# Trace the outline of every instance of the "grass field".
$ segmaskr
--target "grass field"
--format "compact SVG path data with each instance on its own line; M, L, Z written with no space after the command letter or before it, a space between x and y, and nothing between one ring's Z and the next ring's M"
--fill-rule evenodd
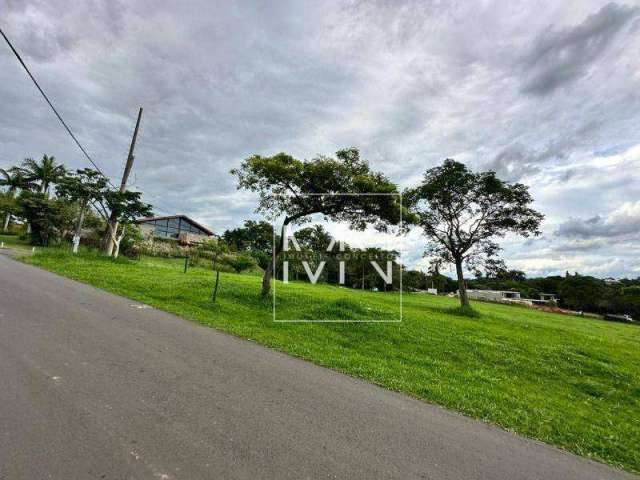
M199 322L419 398L498 425L506 429L636 472L640 472L640 327L546 313L519 307L476 303L477 318L456 314L456 299L405 293L403 323L273 323L271 301L259 296L260 277L249 275L222 274L217 305L210 301L214 273L196 267L183 274L181 260L144 259L140 261L110 260L88 251L75 258L66 252L53 249L25 257L24 261ZM340 288L297 283L288 285L276 301L279 318L341 317L348 315L398 316L398 295L347 290Z
M32 248L28 241L22 240L16 235L0 235L0 245L4 243L4 250L12 250L18 253L24 253L31 252Z

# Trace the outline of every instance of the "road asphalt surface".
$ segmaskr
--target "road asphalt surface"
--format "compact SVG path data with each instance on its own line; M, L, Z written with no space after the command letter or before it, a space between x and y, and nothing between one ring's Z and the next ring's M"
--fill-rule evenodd
M0 480L79 479L368 479L492 479L550 479L575 480L637 478L628 474L407 397L162 312L15 261L0 254Z

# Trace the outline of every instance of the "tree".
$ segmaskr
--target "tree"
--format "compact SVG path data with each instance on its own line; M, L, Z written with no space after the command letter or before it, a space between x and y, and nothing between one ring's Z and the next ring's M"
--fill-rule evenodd
M314 159L301 161L285 153L280 153L270 157L255 155L244 160L240 167L230 172L238 178L238 189L244 189L257 193L259 197L259 205L256 210L274 219L283 217L280 235L272 255L274 260L268 264L263 276L262 289L263 296L269 293L273 272L273 265L282 251L288 225L304 223L312 214L321 214L327 219L347 222L351 228L362 230L369 224L380 230L384 230L391 224L399 224L401 216L398 195L379 195L398 193L397 187L381 173L371 171L368 164L360 159L358 150L352 148L338 151L335 158L320 156Z
M56 183L67 174L64 166L56 163L55 157L44 154L40 163L30 158L26 158L18 169L21 175L30 183L37 183L39 186L39 191L49 197L51 185Z
M17 214L18 208L16 199L13 193L7 192L0 192L0 212L4 213L5 216L3 226L3 231L7 232L9 227L10 221L13 215Z
M109 256L116 258L119 256L120 244L126 233L128 225L132 224L136 218L150 216L152 213L152 206L141 201L142 192L126 191L122 192L116 189L109 189L104 194L101 202L97 203L98 211L107 223L107 232L113 242L114 247ZM116 219L116 226L114 230L107 220L111 217Z
M73 253L77 253L81 235L85 215L91 203L99 202L103 200L108 188L108 180L98 171L87 168L81 170L77 170L75 174L69 175L60 180L56 190L58 196L77 203L79 208L78 215L73 240Z
M330 234L326 231L322 225L316 225L302 229L295 232L295 237L302 248L305 247L314 252L325 252L330 245L332 238Z
M44 193L34 192L27 190L22 190L18 198L18 206L20 214L28 221L31 228L31 238L32 242L44 246L48 246L52 240L60 237L66 227L72 219L75 213L72 205L65 201L58 199L49 199Z
M464 308L469 305L463 271L464 264L473 269L484 260L494 258L500 249L495 240L510 232L524 236L538 235L543 215L531 208L532 199L527 186L517 183L511 184L498 179L493 171L474 173L462 163L447 158L442 165L427 170L420 185L406 192L405 198L418 217L417 222L430 240L426 254L456 266L460 303Z
M262 269L266 269L268 264L271 262L273 239L273 227L271 223L264 221L260 221L246 220L243 227L239 227L232 230L226 230L222 237L225 243L233 250L239 252L248 251Z
M389 285L394 289L399 289L399 283L400 277L403 273L397 261L399 256L399 252L391 250L386 250L376 247L369 247L361 249L356 248L347 250L350 257L346 274L347 278L352 288L369 289L375 288L386 291ZM391 271L390 285L380 276L383 272L385 276L389 273L388 266L390 265ZM380 271L376 268L372 262L377 264Z
M338 260L336 256L339 252L338 244L332 251L327 251L333 239L330 234L326 231L322 225L313 225L296 231L293 236L296 240L301 251L299 252L295 251L286 256L286 260L289 268L297 280L299 276L307 272L303 265L303 261L307 263L308 267L314 272L320 267L321 271L317 280L329 282L332 274L334 273L335 283L338 283Z
M606 288L605 283L597 278L575 274L576 275L567 275L560 284L558 292L562 300L563 305L569 308L582 311L599 311L603 305L602 302Z
M15 167L8 169L0 169L0 187L7 187L7 197L5 202L6 206L5 210L6 214L3 226L3 230L5 233L8 229L12 214L14 213L14 208L9 206L16 203L11 201L14 197L18 189L22 189L27 187L28 183L20 171Z
M403 279L403 290L408 291L423 290L430 287L429 283L429 279L426 274L420 271L416 270L409 270L404 273Z

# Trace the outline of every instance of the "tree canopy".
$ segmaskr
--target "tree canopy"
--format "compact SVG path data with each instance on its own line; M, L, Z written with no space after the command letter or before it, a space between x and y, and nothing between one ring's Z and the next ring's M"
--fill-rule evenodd
M348 223L351 228L362 230L371 225L382 231L401 222L401 202L396 185L381 173L372 171L367 163L361 159L357 149L351 148L338 151L335 158L319 156L311 160L299 160L285 153L280 153L270 157L255 155L244 160L240 167L230 172L238 178L238 188L258 193L259 202L256 212L261 213L272 219L283 217L281 233L273 254L276 258L282 251L287 225L305 223L311 215L320 214L326 219ZM263 280L263 295L269 292L273 265L268 265Z
M442 165L426 170L421 184L406 192L405 198L417 216L417 222L429 240L426 255L438 260L455 264L458 279L461 305L468 305L463 273L463 263L469 268L477 268L480 263L488 259L494 259L500 248L495 240L509 233L525 236L538 235L543 215L531 208L532 199L527 186L519 183L510 183L500 180L493 171L474 173L464 164L448 158Z
M41 193L45 193L48 195L51 185L56 183L67 174L64 166L57 163L55 157L44 154L40 162L38 162L30 158L26 158L17 170L27 183L38 185Z
M77 171L73 174L69 174L59 180L56 190L57 195L70 201L78 203L79 211L73 241L73 252L77 254L82 229L86 212L91 203L97 203L103 201L108 191L108 180L104 175L93 169L86 168Z

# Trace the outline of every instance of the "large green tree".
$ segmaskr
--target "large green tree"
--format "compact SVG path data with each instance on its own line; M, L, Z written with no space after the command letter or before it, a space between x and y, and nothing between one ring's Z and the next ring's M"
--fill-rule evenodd
M74 205L63 199L49 198L43 193L26 190L22 190L17 200L19 215L26 219L31 228L31 241L35 244L39 244L43 246L48 246L52 241L56 241L64 236L70 228L77 210Z
M58 196L78 204L78 213L73 240L73 252L77 253L85 216L91 204L98 202L102 202L108 190L108 181L106 177L96 170L87 168L78 170L73 174L69 174L59 181L56 190Z
M270 157L255 155L244 160L240 167L231 171L238 179L238 188L256 192L259 197L259 204L256 211L273 219L282 218L279 240L273 250L273 262L269 262L263 276L262 292L265 296L270 290L274 262L282 251L288 225L304 223L311 215L320 214L333 221L347 222L352 228L363 230L368 224L384 231L389 225L401 223L400 202L398 195L387 195L398 193L397 186L381 173L371 171L368 163L362 160L357 149L350 148L338 151L335 158L320 156L311 160L299 160L285 153L280 153Z
M442 165L427 170L420 185L406 192L405 198L417 216L419 224L429 240L426 254L435 259L455 264L461 305L466 308L469 304L463 272L464 268L474 269L482 262L495 257L500 249L496 240L509 232L523 236L538 235L543 215L531 208L532 199L527 186L519 183L510 183L500 180L493 171L474 173L464 164L448 158Z

